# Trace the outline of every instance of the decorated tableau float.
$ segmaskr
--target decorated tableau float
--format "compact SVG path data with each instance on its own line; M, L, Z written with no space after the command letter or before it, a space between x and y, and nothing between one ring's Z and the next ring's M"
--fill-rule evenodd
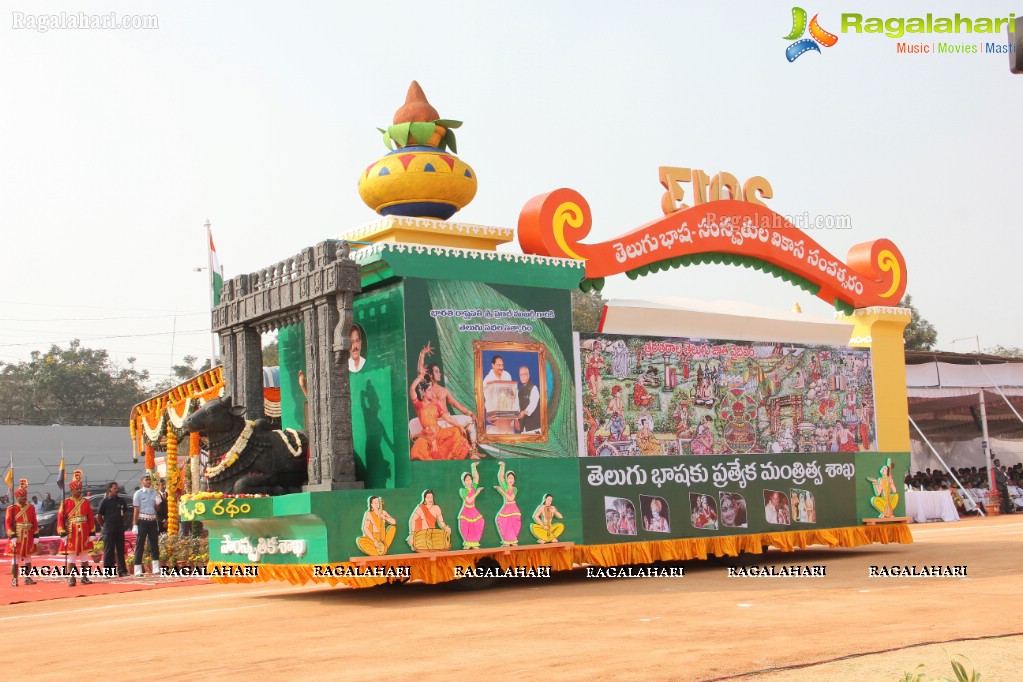
M517 235L522 254L496 251L515 231L448 221L476 194L476 172L455 155L454 121L441 119L415 82L383 137L391 152L362 171L359 194L382 218L337 240L327 240L263 269L227 281L212 318L221 343L222 366L167 395L136 407L132 420L139 453L164 442L172 471L179 439L187 438L194 463L201 443L208 443L209 465L191 476L193 488L178 504L181 519L202 521L210 533L210 567L227 580L317 581L361 587L406 579L443 583L474 567L570 569L577 565L615 566L710 557L755 558L766 548L842 547L912 541L896 486L910 463L902 334L910 314L897 306L906 288L906 264L895 245L884 239L856 245L844 263L764 204L773 194L766 179L661 167L663 216L608 242L587 244L591 215L584 197L564 188L533 198L521 211ZM607 276L637 277L711 261L756 269L793 283L837 309L834 321L812 323L795 314L771 318L641 304L608 305L597 333L573 333L571 291L601 288ZM260 334L278 331L281 381L269 404L263 381ZM267 404L278 407L280 426L267 421Z

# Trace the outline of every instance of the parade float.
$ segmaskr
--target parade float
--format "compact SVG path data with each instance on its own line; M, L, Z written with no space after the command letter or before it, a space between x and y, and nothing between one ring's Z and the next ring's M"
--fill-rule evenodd
M221 343L221 367L178 391L136 407L132 423L139 453L165 442L171 470L178 441L187 431L192 456L208 441L210 464L178 506L182 520L200 520L210 532L210 569L227 581L275 580L368 586L409 579L439 584L475 567L566 570L579 565L616 566L713 557L756 558L766 548L844 547L912 541L897 488L910 462L902 333L911 316L897 306L906 288L906 263L893 242L882 239L855 246L843 262L764 204L774 194L768 180L683 168L661 167L662 216L604 243L585 243L592 220L586 199L571 189L557 189L526 202L518 221L519 254L497 249L516 238L516 230L449 221L476 194L476 172L455 155L454 121L442 119L415 82L383 137L391 152L361 171L358 192L381 219L227 282L212 320ZM643 305L608 306L597 333L573 333L571 292L601 287L612 275L671 277L669 270L713 262L760 270L812 293L837 312L827 325ZM280 429L266 421L260 334L278 332Z

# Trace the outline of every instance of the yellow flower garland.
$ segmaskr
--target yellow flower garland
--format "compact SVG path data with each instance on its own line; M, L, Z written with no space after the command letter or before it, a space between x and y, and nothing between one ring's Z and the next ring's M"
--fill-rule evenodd
M176 536L178 532L179 521L177 499L179 474L177 464L178 440L173 431L168 428L167 435L166 463L167 467L167 492L168 496L167 509L168 514L167 525L168 536Z

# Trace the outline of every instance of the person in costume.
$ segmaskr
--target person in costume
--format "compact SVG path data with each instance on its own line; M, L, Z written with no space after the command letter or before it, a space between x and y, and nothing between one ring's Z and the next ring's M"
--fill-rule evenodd
M864 407L862 413L862 417L858 429L860 442L865 449L869 449L871 445L870 430L870 424L872 417L872 413L870 407Z
M838 445L839 452L859 452L859 447L856 442L854 433L845 422L839 421L836 425L835 437Z
M426 374L428 380L432 385L434 401L437 405L439 414L447 421L455 424L463 428L470 446L470 459L479 459L477 448L477 427L476 418L469 409L459 402L447 388L442 385L443 373L439 365L435 361L427 364L426 357L433 354L433 350L429 341L419 354L418 369L420 374ZM457 415L452 412L451 407L462 413Z
M83 497L82 470L75 470L69 485L71 497L63 501L57 516L57 531L59 535L65 536L64 549L72 568L77 560L82 573L82 584L91 584L87 574L89 562L88 556L93 548L92 535L95 529L95 521L91 504ZM76 585L76 577L72 574L68 579L68 585L72 587Z
M409 521L409 535L406 541L415 552L442 551L450 550L450 541L451 527L444 522L442 512L439 506L435 502L433 490L424 490L421 504L417 505Z
M562 515L553 504L553 498L552 494L546 494L532 516L534 522L529 528L539 544L558 542L559 537L564 531L564 523L553 523L554 518L564 519Z
M676 415L677 426L676 431L676 435L678 438L682 438L689 432L689 419L688 402L682 401L679 406Z
M516 501L517 490L515 486L516 474L511 471L505 473L505 464L502 460L499 464L499 471L498 475L499 485L494 487L501 495L504 503L497 516L497 525L503 546L512 546L518 544L518 536L521 529L521 513Z
M643 407L648 407L652 401L653 397L646 389L640 380L637 380L634 386L633 398L633 402L636 406Z
M636 436L636 440L640 455L658 455L662 454L661 446L656 437L652 428L652 418L648 415L644 415L639 418L640 429Z
M631 503L624 500L623 508L621 513L620 528L622 534L633 535L637 535L637 528L635 514L635 510Z
M620 518L619 512L614 509L606 509L605 513L607 530L613 534L619 534L620 532L619 528Z
M483 490L479 486L479 475L477 469L478 463L473 462L471 466L471 472L463 473L462 478L463 486L460 490L460 495L463 501L463 505L458 514L459 531L463 539L463 549L479 549L485 523L482 515L476 507L476 499Z
M368 500L368 506L363 518L362 527L363 535L356 540L358 547L366 554L370 556L380 556L386 554L394 538L396 531L396 520L387 512L383 508L383 499L378 496L371 496Z
M823 377L823 369L820 361L816 354L811 354L811 364L809 380L812 385Z
M420 374L410 388L410 397L420 422L421 432L411 447L411 460L461 460L468 456L470 449L469 443L461 427L449 421L450 415L443 414L436 400L432 385L425 372Z
M780 505L778 509L778 523L786 525L790 525L791 521L791 512L789 498L784 494L780 494Z
M891 474L892 466L892 461L889 457L884 466L880 467L880 477L867 479L871 484L876 495L871 498L871 504L880 514L880 518L893 518L899 499L895 482Z
M710 506L708 497L704 495L699 495L696 506L693 510L692 522L694 527L698 529L717 529L717 515Z
M24 566L27 572L31 567L31 558L35 550L34 536L38 531L38 523L34 507L28 503L28 479L20 479L18 488L14 491L15 501L7 508L5 516L5 527L8 538L8 548L7 552L11 557L12 586L18 587L18 568L19 562ZM26 585L36 584L34 580L26 574L25 581Z
M595 432L598 427L598 423L590 411L587 407L583 407L583 414L584 430L586 437L586 456L596 456L596 437Z
M650 501L650 516L644 518L644 527L646 531L657 532L670 532L670 527L668 519L662 516L663 507L662 500L655 498Z
M701 455L712 454L714 444L713 419L710 415L706 415L697 428L695 437L691 443L692 454L697 455Z
M585 368L585 380L589 388L591 395L596 398L600 395L602 388L602 376L605 366L605 362L602 356L602 345L599 341L595 341L592 349L588 356Z

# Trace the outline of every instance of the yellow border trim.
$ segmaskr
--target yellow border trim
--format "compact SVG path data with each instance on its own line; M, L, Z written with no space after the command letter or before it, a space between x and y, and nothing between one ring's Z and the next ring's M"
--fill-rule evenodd
M504 555L499 547L492 556L486 554L448 557L441 553L426 554L411 561L406 558L389 561L375 561L369 566L384 568L409 567L411 579L433 584L455 580L455 567L470 568L478 556L489 556L503 568L549 568L553 571L572 570L576 565L612 566L646 564L656 561L681 561L719 556L737 556L740 551L755 554L761 554L764 546L773 546L787 552L815 545L831 547L855 547L872 544L911 544L913 540L909 526L903 525L867 526L718 537L684 539L604 545L576 546L570 551L555 545L520 551ZM352 588L370 587L400 580L381 577L354 577L314 576L314 565L260 565L211 562L208 569L253 566L258 567L258 576L213 576L211 581L222 583L245 583L279 581L299 585L316 582L334 586L342 584ZM341 563L323 564L335 571L349 567L354 571L365 570L366 564Z

